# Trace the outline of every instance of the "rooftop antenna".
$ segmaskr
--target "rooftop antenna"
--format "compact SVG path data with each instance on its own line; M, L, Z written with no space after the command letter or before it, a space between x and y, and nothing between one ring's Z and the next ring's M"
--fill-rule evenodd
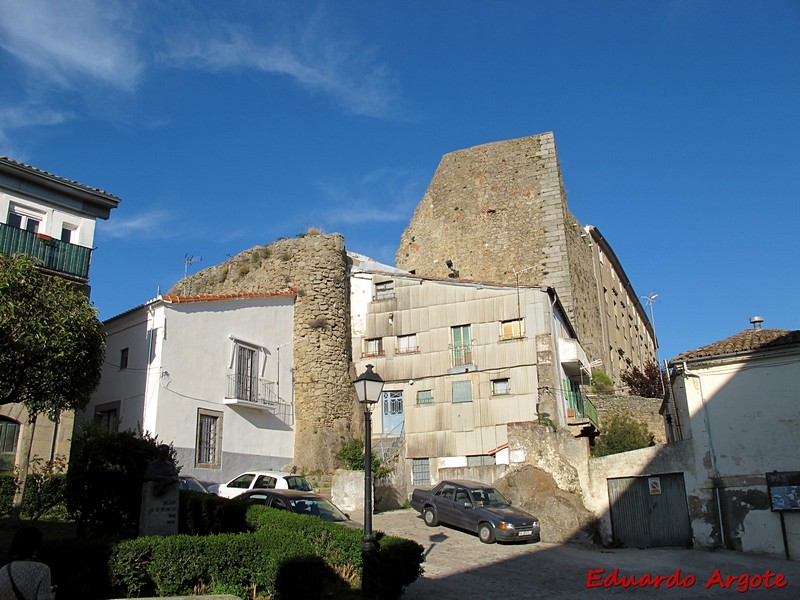
M653 305L658 300L658 294L653 291L649 295L641 297L649 307L651 323L653 330L656 358L656 364L659 370L659 379L662 391L662 398L666 398L666 390L665 390L663 377L661 374L661 367L658 361L658 343L654 318Z
M185 267L184 268L183 296L187 295L187 281L189 265L196 262L202 261L202 257L196 257L192 255L187 252L184 258Z

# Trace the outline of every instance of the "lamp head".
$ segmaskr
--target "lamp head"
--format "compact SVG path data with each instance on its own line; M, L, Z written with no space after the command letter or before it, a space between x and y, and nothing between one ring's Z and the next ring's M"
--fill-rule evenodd
M373 372L374 365L368 364L365 371L353 382L359 403L369 405L377 403L380 398L384 383L384 381L378 374Z

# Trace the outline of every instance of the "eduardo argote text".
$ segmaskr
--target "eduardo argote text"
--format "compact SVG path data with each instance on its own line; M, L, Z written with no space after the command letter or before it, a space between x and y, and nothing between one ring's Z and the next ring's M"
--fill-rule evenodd
M640 575L626 575L620 574L619 569L615 568L611 572L604 569L590 569L587 574L586 588L637 587L691 588L698 582L696 576L689 574L683 574L680 568L668 575L654 575L647 573ZM784 575L768 569L761 573L731 575L723 573L717 568L712 575L704 582L699 582L706 589L714 588L733 589L740 593L759 588L784 588L788 583Z

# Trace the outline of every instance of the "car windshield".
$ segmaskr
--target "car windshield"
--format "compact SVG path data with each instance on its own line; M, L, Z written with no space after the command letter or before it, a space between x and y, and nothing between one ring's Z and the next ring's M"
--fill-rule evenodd
M323 498L300 498L290 501L294 512L301 514L313 515L327 521L345 521L349 518L329 501Z
M285 478L287 483L288 489L303 491L312 491L312 487L309 481L305 477L299 476L290 476Z
M486 507L501 507L510 506L511 503L494 488L482 488L470 490L477 506Z

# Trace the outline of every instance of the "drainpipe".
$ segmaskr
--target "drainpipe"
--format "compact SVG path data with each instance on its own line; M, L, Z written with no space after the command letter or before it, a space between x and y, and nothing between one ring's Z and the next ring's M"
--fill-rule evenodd
M688 377L697 377L699 386L701 403L703 408L704 422L707 435L711 461L713 488L717 509L718 521L721 543L724 548L726 544L724 529L722 519L720 494L721 478L717 466L710 425L710 418L707 405L702 388L702 380L699 374L689 370L685 361L683 361L683 374Z

